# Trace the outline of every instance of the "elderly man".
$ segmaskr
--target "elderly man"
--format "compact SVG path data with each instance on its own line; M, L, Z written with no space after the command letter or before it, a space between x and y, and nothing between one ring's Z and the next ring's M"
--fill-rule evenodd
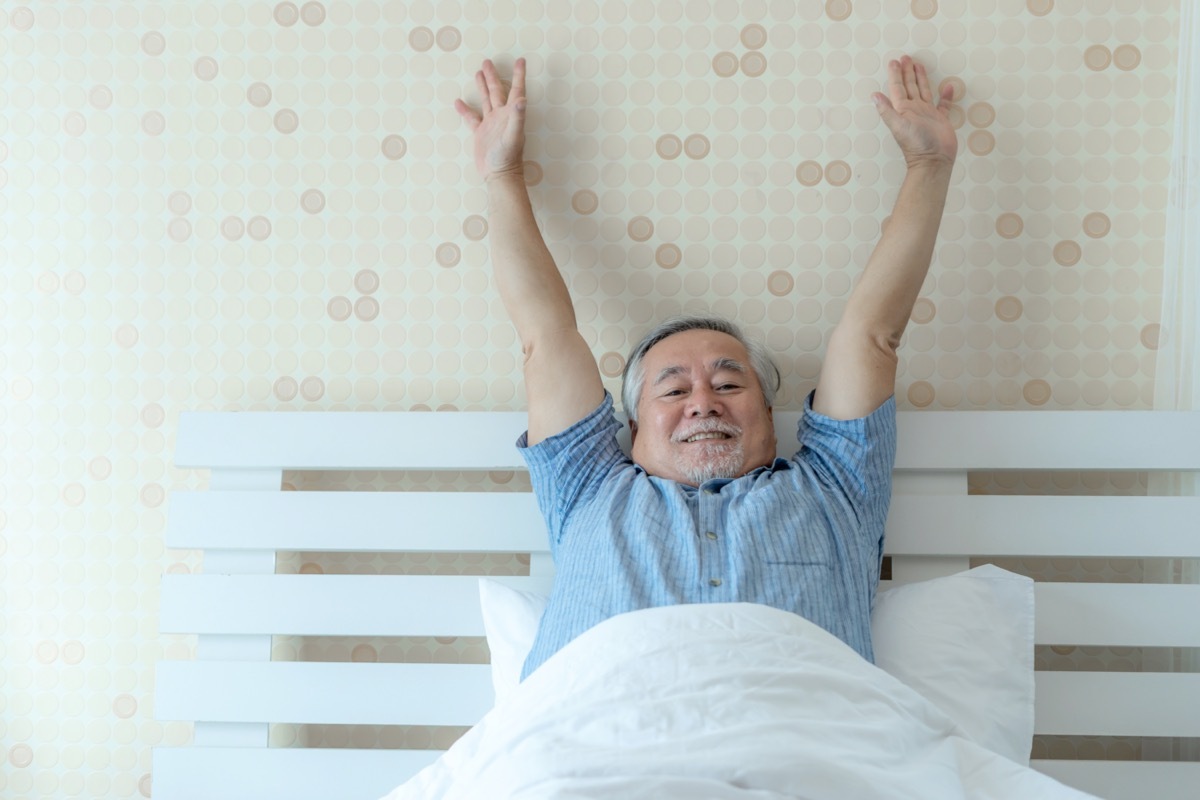
M488 186L491 251L497 285L523 345L529 421L519 443L549 530L556 582L522 675L526 676L576 636L611 616L643 608L682 603L755 602L791 611L819 624L873 662L869 622L880 567L894 456L896 350L928 269L958 148L943 101L932 93L924 67L907 56L888 64L888 92L871 98L906 159L907 171L889 224L873 252L829 341L816 390L806 399L794 457L778 459L771 405L780 377L764 347L746 339L732 323L717 318L693 317L669 321L642 339L628 358L622 398L632 433L632 461L618 448L612 396L604 389L593 354L579 334L568 290L536 226L524 180L525 60L517 58L507 98L493 63L486 61L476 76L482 102L482 114L457 99L455 107L473 133L475 165Z

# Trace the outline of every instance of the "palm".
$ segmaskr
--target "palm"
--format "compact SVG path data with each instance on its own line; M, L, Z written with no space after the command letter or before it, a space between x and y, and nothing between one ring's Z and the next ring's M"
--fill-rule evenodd
M940 103L936 104L923 66L904 55L900 62L892 61L889 65L889 97L881 94L875 95L882 117L901 149L908 163L932 158L953 161L957 152L957 138L946 109L952 93L950 86L943 90Z
M512 118L515 114L515 109L511 105L495 108L488 114L484 116L474 132L474 157L476 166L481 176L485 178L491 174L520 164L524 141L524 130L519 130L517 136L505 136Z
M502 172L519 172L522 167L522 158L524 143L525 59L515 61L511 91L507 93L490 59L484 61L483 69L476 73L476 82L480 91L482 112L477 112L461 100L455 100L455 108L474 134L474 161L481 177L485 179Z

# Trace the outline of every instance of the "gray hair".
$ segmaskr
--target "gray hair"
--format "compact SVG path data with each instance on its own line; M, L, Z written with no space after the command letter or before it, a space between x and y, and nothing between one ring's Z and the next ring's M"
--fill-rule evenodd
M691 330L710 330L730 335L739 341L746 349L764 396L766 407L770 408L781 383L780 372L765 345L758 341L747 338L736 324L724 318L710 315L679 316L667 320L648 333L631 351L623 372L621 397L627 417L633 422L637 422L637 406L645 382L644 356L655 344L672 335Z

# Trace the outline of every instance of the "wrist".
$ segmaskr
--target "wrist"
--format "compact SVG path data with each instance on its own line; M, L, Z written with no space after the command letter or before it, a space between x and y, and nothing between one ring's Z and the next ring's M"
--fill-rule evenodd
M496 184L519 184L523 189L525 186L525 178L523 166L493 171L485 178L485 183L489 185Z
M909 173L928 175L934 177L948 176L952 171L955 160L954 156L931 155L906 158L906 165Z

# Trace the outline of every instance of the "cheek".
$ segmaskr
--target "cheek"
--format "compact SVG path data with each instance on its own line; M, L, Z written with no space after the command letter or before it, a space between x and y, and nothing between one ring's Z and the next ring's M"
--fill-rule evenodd
M668 443L674 429L674 422L669 414L659 412L646 420L648 427L646 431L649 441L664 445Z
M755 438L762 446L767 447L773 446L775 438L775 429L772 421L768 419L764 422L758 424Z

